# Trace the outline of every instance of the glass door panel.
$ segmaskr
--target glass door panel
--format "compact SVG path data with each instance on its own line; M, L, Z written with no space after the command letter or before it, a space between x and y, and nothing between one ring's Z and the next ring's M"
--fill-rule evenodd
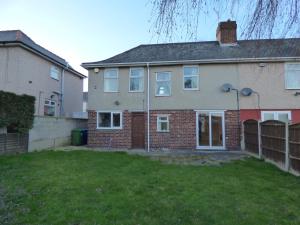
M200 113L198 117L198 140L199 146L208 146L210 145L209 136L210 131L209 122L209 113Z
M216 146L219 147L223 146L223 126L222 119L223 117L221 113L212 113L211 116L211 125L212 133L211 131L212 138L211 136L212 142L212 146Z

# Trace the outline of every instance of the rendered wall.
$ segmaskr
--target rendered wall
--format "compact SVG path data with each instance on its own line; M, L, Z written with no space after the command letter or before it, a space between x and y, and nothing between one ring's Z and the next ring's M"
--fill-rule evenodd
M32 128L29 133L29 144L28 151L30 152L32 151L53 148L66 145L70 145L71 141L71 131L76 128L83 128L87 129L87 119L80 119L64 118L50 117L36 116L34 120L34 124Z

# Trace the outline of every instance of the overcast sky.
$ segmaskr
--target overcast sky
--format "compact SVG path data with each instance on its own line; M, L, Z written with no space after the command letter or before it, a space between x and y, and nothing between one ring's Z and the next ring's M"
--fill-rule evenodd
M95 61L102 60L127 50L140 44L157 43L157 36L155 36L152 27L151 17L153 16L150 0L44 0L0 0L0 30L9 30L20 29L29 36L32 40L56 54L67 60L74 68L83 73L88 74L86 70L80 67L81 62ZM199 40L215 40L215 32L218 21L214 20L208 21L204 18L201 22L201 27L205 27L199 36ZM85 81L84 89L86 92L87 86ZM183 41L174 39L174 41Z

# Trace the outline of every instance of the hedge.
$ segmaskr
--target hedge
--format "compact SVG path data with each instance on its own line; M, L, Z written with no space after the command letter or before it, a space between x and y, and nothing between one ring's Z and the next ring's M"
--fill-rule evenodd
M28 130L32 128L33 124L34 117L35 97L27 95L17 95L13 93L8 92L0 91L0 127L14 126L18 133L24 133L28 132Z

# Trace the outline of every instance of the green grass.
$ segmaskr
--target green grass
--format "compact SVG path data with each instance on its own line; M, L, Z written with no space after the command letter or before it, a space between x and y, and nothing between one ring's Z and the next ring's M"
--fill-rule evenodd
M89 224L128 224L132 225L153 224L157 225L162 224L170 225L183 224L222 224L235 225L252 224L250 225L300 224L300 179L280 171L273 166L254 159L238 161L220 166L191 166L167 165L138 156L128 155L124 153L108 153L77 151L71 152L46 152L0 157L0 224Z

